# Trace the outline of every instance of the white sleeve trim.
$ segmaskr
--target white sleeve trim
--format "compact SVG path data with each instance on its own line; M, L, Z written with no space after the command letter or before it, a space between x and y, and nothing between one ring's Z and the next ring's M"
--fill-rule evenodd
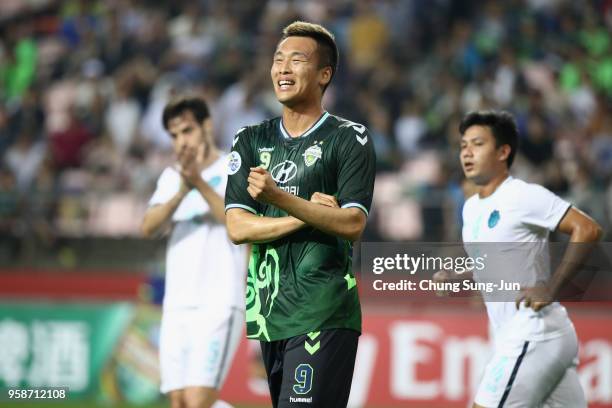
M340 208L351 208L353 207L361 209L364 213L365 213L366 217L370 214L369 213L365 206L355 202L350 202L345 204Z
M257 211L254 209L248 206L241 204L229 204L225 206L225 212L232 208L240 208L248 211L256 215L257 215Z

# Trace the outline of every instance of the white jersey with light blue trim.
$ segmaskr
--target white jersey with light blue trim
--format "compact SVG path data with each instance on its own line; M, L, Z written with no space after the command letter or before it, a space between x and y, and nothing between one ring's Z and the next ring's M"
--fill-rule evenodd
M164 310L200 307L204 307L212 310L236 307L244 308L244 277L246 270L246 247L235 245L229 240L225 226L214 219L207 202L197 190L193 189L183 199L172 216L173 225L166 252L166 278L164 302ZM168 166L159 178L156 189L149 202L149 206L166 203L178 193L181 185L181 176L177 169ZM202 171L201 176L220 196L224 198L227 182L227 154L222 154L220 158Z
M334 195L342 208L357 208L367 216L372 202L376 160L372 142L365 126L325 113L300 137L290 137L279 117L241 130L235 136L228 166L229 178L225 201L227 211L238 208L267 217L282 217L288 214L274 206L258 203L247 192L250 168L259 166L267 170L280 188L289 193L307 200L316 192ZM247 333L249 337L272 341L320 330L335 328L361 329L361 317L358 297L351 265L350 249L351 243L346 240L311 227L306 227L273 242L253 245L247 285Z
M548 248L549 233L555 230L571 205L543 187L535 184L530 184L510 176L489 196L481 199L477 193L468 199L463 208L463 225L462 234L466 249L471 256L481 256L486 253L485 269L481 271L474 270L474 280L517 282L524 288L549 281L551 275ZM496 301L494 297L484 296L489 318L496 333L530 339L538 339L555 337L572 325L563 306L556 302L538 312L522 307L517 311L515 303L508 301Z

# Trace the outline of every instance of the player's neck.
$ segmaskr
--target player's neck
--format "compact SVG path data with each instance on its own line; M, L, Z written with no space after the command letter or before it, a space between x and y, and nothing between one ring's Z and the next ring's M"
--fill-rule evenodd
M311 128L324 112L323 108L319 105L312 105L307 107L302 107L290 108L285 106L283 109L282 118L283 125L288 134L292 137L299 137L310 128Z
M509 176L509 171L505 170L492 178L489 182L481 186L479 190L479 198L486 198L492 195L497 189Z

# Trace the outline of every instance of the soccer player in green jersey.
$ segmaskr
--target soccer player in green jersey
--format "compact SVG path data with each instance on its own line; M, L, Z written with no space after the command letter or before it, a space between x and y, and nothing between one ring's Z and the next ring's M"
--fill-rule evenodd
M348 400L361 324L361 313L356 284L351 265L351 243L359 238L365 226L372 198L375 175L375 153L367 130L364 126L330 114L322 108L322 96L337 70L338 52L333 35L320 25L296 21L286 27L274 54L271 76L277 98L283 105L282 117L241 129L235 136L228 164L229 179L225 199L228 232L233 242L253 244L247 281L246 307L247 337L260 340L274 407L308 406L313 407L345 407Z

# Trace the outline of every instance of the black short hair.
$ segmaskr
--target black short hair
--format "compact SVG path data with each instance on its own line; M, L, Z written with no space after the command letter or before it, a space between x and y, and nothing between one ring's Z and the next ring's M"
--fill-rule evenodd
M166 130L168 130L168 125L170 121L186 112L191 112L196 120L200 124L210 116L209 109L204 99L197 96L186 96L182 95L173 99L165 106L162 116L163 125Z
M321 25L302 21L295 21L284 28L282 32L283 34L281 41L289 37L295 36L312 38L316 41L319 60L319 68L330 66L332 70L330 81L323 89L323 93L336 73L338 66L339 54L334 35L328 30Z
M510 168L513 162L517 149L518 151L519 138L517 124L512 114L506 111L480 111L470 112L464 116L459 126L459 130L462 136L468 128L475 125L489 127L495 139L497 148L506 144L510 146L511 151L507 159L507 167Z

